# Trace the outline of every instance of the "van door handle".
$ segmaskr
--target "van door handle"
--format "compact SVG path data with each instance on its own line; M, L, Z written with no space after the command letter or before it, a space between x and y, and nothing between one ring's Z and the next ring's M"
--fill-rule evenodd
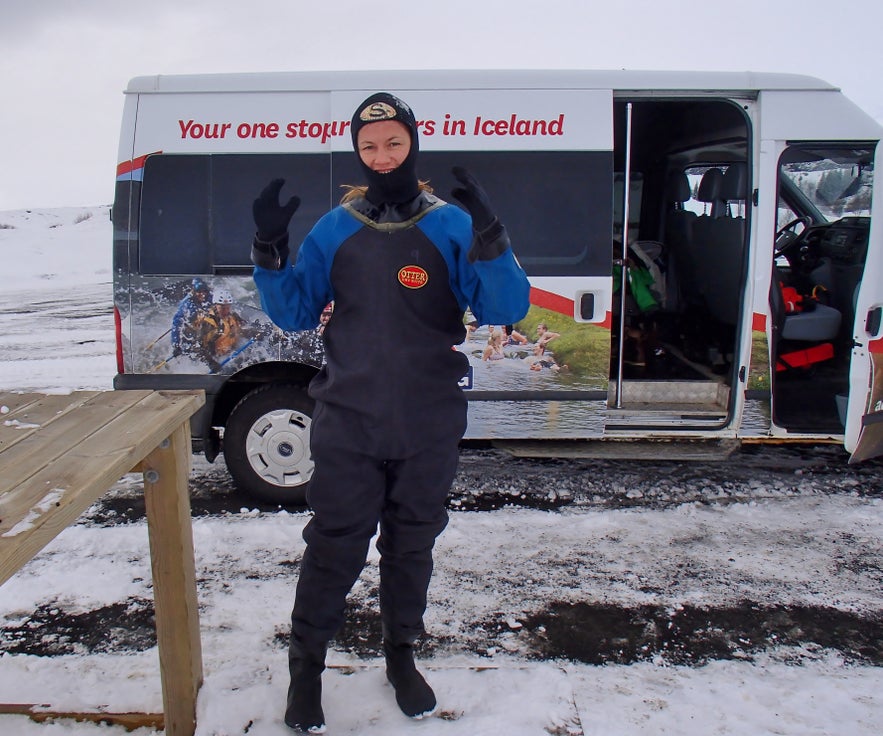
M594 293L581 293L579 301L579 310L580 318L585 321L590 321L594 318L595 297Z
M865 325L865 329L868 334L875 337L879 332L881 324L881 318L883 318L883 307L874 307L868 311Z

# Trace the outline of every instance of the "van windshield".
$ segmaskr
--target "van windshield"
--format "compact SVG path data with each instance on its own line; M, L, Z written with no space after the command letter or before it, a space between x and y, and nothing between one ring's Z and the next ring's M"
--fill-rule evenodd
M788 191L788 198L800 201L797 208L808 214L818 223L831 222L847 216L870 216L874 169L874 147L834 147L822 148L795 146L786 151L781 160L780 172L782 187Z

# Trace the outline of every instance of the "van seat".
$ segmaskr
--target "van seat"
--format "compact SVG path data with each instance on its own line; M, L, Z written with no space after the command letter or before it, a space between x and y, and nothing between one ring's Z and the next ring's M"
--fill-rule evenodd
M715 219L725 214L726 206L726 202L722 198L722 192L724 175L720 168L710 168L703 173L697 192L697 199L702 202L711 205L709 211L702 216L708 216Z
M743 217L732 217L728 215L728 202L744 198L745 176L736 169L728 178L718 167L706 170L700 184L698 198L711 205L710 213L699 217L694 227L694 246L696 257L696 273L699 283L699 287L710 316L719 323L730 326L738 322L744 258L745 222ZM738 165L731 165L728 170L733 168Z
M747 187L747 167L745 163L738 162L729 165L723 176L720 194L722 198L728 204L733 201L744 202L746 199Z
M774 265L773 275L776 281L770 288L770 305L773 324L773 351L776 357L776 372L796 368L804 368L818 362L829 360L835 356L832 342L838 335L842 320L841 311L832 307L818 303L809 311L786 313L784 300L778 272Z
M838 335L842 318L840 311L832 307L822 304L816 304L812 311L795 313L786 315L782 329L781 335L783 339L818 342L832 340Z
M669 305L678 303L678 295L689 301L691 296L698 299L698 281L695 275L695 257L692 251L693 226L697 218L696 213L686 209L684 205L692 198L692 189L687 175L683 170L672 174L667 181L665 194L667 206L664 227L664 241L666 245L667 261L669 268L667 275L667 301Z

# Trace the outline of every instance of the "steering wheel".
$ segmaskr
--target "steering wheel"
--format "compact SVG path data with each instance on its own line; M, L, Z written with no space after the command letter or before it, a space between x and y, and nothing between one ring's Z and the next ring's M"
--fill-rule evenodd
M813 222L809 216L802 216L794 219L779 229L776 233L774 243L774 256L778 257L786 253L795 242L799 240ZM803 229L799 233L795 231L796 225L803 224Z

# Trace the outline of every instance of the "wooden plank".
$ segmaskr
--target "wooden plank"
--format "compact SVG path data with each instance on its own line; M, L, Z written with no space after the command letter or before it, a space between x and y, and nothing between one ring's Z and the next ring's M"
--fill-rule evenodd
M203 677L188 481L191 452L189 419L205 403L202 391L186 392L112 392L55 399L19 399L17 410L27 406L42 422L34 422L23 439L17 438L0 452L0 580L1 585L134 465L140 468L144 476L164 710L158 721L145 722L144 718L156 718L155 714L78 713L51 711L48 707L0 705L0 713L20 712L36 720L52 720L60 717L115 723L135 728L147 725L165 729L168 736L193 736L196 725L196 701Z
M55 710L50 705L28 704L0 704L0 714L26 715L32 720L38 723L52 722L61 719L79 722L91 722L109 725L119 725L131 731L141 728L150 728L156 730L162 730L164 726L163 714L151 713L115 712L102 710L79 712Z
M80 405L75 413L62 414L53 422L45 424L33 441L22 442L0 454L0 502L4 494L19 488L66 453L73 451L80 452L84 443L89 443L89 452L94 455L114 454L117 450L142 444L148 438L142 437L151 421L161 421L163 428L156 435L158 441L162 439L162 431L170 432L179 416L184 416L189 409L180 405L182 401L189 402L197 392L177 392L168 396L160 392L135 392L121 391L100 394ZM125 415L132 408L138 409L135 414ZM158 417L157 412L172 412ZM96 433L102 433L100 437L95 437Z
M136 404L122 414L114 417L64 454L56 457L22 483L0 496L0 585L56 536L111 486L182 424L189 424L189 418L204 402L203 392L147 392ZM105 396L110 399L123 392L108 392ZM95 418L94 407L89 407L89 416ZM0 463L4 460L7 453L2 453Z
M37 533L42 526L50 526L48 531L37 536L47 536L38 550L70 523L114 483L202 405L203 399L201 392L176 392L172 395L148 392L142 396L133 409L112 419L65 454L49 462L26 480L0 497L0 560L6 543L21 545L27 536Z
M20 393L8 391L0 391L0 409L3 415L19 410L40 399L45 397L45 394L29 393Z
M0 416L0 452L4 452L11 446L41 429L47 423L54 420L63 413L73 410L99 392L76 392L67 395L23 394L3 394L0 398L0 407L6 407L7 411Z
M183 422L168 441L148 455L143 461L145 497L154 587L154 600L165 718L165 732L170 736L193 736L196 724L196 702L203 675L188 481L191 453L189 423Z
M125 472L133 455L128 451L120 450L115 458L104 456L84 459L80 463L76 457L64 456L26 483L0 498L0 585L4 582L76 519L92 504Z
M150 393L145 391L132 392L119 391L115 392L92 392L50 397L27 412L27 421L37 426L9 447L5 447L0 455L0 496L24 482L38 469L59 457L109 422L132 407Z

